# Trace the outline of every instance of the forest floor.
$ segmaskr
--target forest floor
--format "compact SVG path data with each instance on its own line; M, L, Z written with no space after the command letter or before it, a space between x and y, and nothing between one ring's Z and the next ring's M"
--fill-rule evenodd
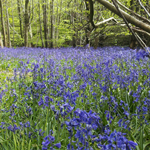
M59 149L63 150L78 149L85 149L92 150L101 149L105 150L110 149L119 149L123 150L127 149L148 150L150 147L150 118L149 114L150 110L150 59L146 57L145 52L137 52L128 48L118 47L105 47L94 49L72 48L48 49L36 48L2 48L0 56L0 103L1 101L0 110L0 150L36 150Z

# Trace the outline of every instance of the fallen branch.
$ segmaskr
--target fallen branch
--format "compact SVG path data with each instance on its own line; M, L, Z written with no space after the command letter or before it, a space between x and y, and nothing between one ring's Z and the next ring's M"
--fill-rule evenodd
M130 15L124 11L120 9L120 11L124 16L128 22L146 31L150 33L150 25L143 22ZM109 2L105 0L95 0L100 3L111 11L116 14L122 18L122 16L119 12L115 7L116 6L114 6Z
M129 25L128 22L125 17L120 10L119 7L116 2L118 0L112 0L114 5L120 14L128 28L139 44L146 52L145 45L145 44L141 39L140 37L139 39L139 35L138 37L136 36L137 34L134 33L134 32ZM144 44L143 45L143 43L144 43Z
M134 29L135 32L139 32L147 35L150 36L150 34L147 32L143 30L136 27L131 27L133 31Z
M116 19L114 17L110 17L112 18L109 18L100 22L96 24L95 23L95 27L101 26L100 25L110 21L112 20L116 23L118 23Z
M128 8L122 4L118 1L116 1L118 5L122 7L124 9L128 11L140 19L144 21L145 21L150 24L150 20L149 20L146 18L141 16Z
M140 5L145 11L149 17L150 19L150 14L149 13L143 5L140 0L138 0L138 1Z

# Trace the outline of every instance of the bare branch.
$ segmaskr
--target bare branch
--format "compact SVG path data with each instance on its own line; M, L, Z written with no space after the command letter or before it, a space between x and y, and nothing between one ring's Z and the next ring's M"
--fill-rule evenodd
M130 15L124 11L120 9L121 12L125 17L128 22L146 31L150 33L150 25L147 24L141 21ZM103 5L111 11L116 14L122 18L121 14L120 14L116 8L109 2L105 0L95 0L97 1Z
M120 10L116 2L118 0L112 0L113 2L113 3L120 14L126 24L130 31L137 41L146 52L145 46L145 43L138 37L136 35L130 27L127 20L126 19ZM143 45L143 43L144 43L144 44Z
M131 27L133 31L134 29L135 32L139 32L147 35L150 36L150 34L149 33L145 31L140 29L140 28L135 27Z
M117 21L114 17L110 17L112 18L109 18L100 22L94 25L97 27L102 24L103 24L112 20L116 23L117 23Z
M138 1L140 5L145 11L149 17L150 19L150 14L149 13L143 5L140 0L138 0Z
M128 11L140 19L143 19L141 20L145 21L150 24L150 20L149 20L146 18L141 16L128 8L122 4L118 1L117 0L117 4L123 8L124 9Z

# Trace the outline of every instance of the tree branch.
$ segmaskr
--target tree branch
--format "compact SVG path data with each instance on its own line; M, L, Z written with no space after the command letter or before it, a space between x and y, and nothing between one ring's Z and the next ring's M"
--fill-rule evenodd
M110 17L112 18L109 18L100 22L94 25L97 27L102 24L103 24L112 20L116 23L117 23L117 21L114 17Z
M141 39L141 37L140 39L138 35L137 37L137 33L136 35L130 27L127 20L126 19L120 10L117 4L116 3L117 0L112 0L113 2L113 3L120 14L126 24L130 31L137 41L146 52L145 45L145 44ZM143 43L144 43L144 44L143 45Z
M128 11L140 19L143 19L141 20L145 21L150 24L150 20L149 20L146 18L141 16L133 11L122 4L118 1L117 0L117 4L123 8L124 9Z
M124 16L128 22L146 31L150 33L150 25L147 24L141 21L130 15L124 11L120 9L121 12ZM118 12L118 11L112 4L105 0L95 0L97 1L103 5L108 9L116 14L122 18L121 14Z
M149 17L150 19L150 14L149 13L143 5L140 0L138 0L138 1L140 5L145 11Z
M150 36L150 34L147 32L136 27L131 27L133 31L134 29L135 32L139 32L147 35Z

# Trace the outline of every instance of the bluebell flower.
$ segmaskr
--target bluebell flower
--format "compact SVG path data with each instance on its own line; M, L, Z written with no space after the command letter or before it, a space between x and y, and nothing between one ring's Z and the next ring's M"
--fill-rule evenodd
M143 106L142 108L143 112L143 114L147 114L148 110L147 107Z
M61 143L58 143L53 146L56 146L57 148L61 148Z
M21 129L14 124L14 126L10 125L8 126L8 130L9 130L15 133L16 130Z
M3 127L5 124L5 122L1 122L1 124L0 128L4 129L4 127Z
M38 103L39 107L40 106L44 104L44 101L41 97L40 100Z
M42 143L43 147L42 145L42 150L44 150L49 149L49 148L53 150L54 149L53 146L56 146L57 148L61 148L61 143L54 144L55 139L52 135L53 133L51 129L49 135L45 137L43 142Z
M74 145L68 144L67 146L67 150L75 150L73 146Z
M25 128L30 127L30 122L28 120L24 125Z
M129 147L130 148L136 149L136 147L138 144L132 141L128 141L127 144Z
M43 147L46 148L47 148L47 147L50 143L51 142L47 139L43 139L46 140L42 142Z

